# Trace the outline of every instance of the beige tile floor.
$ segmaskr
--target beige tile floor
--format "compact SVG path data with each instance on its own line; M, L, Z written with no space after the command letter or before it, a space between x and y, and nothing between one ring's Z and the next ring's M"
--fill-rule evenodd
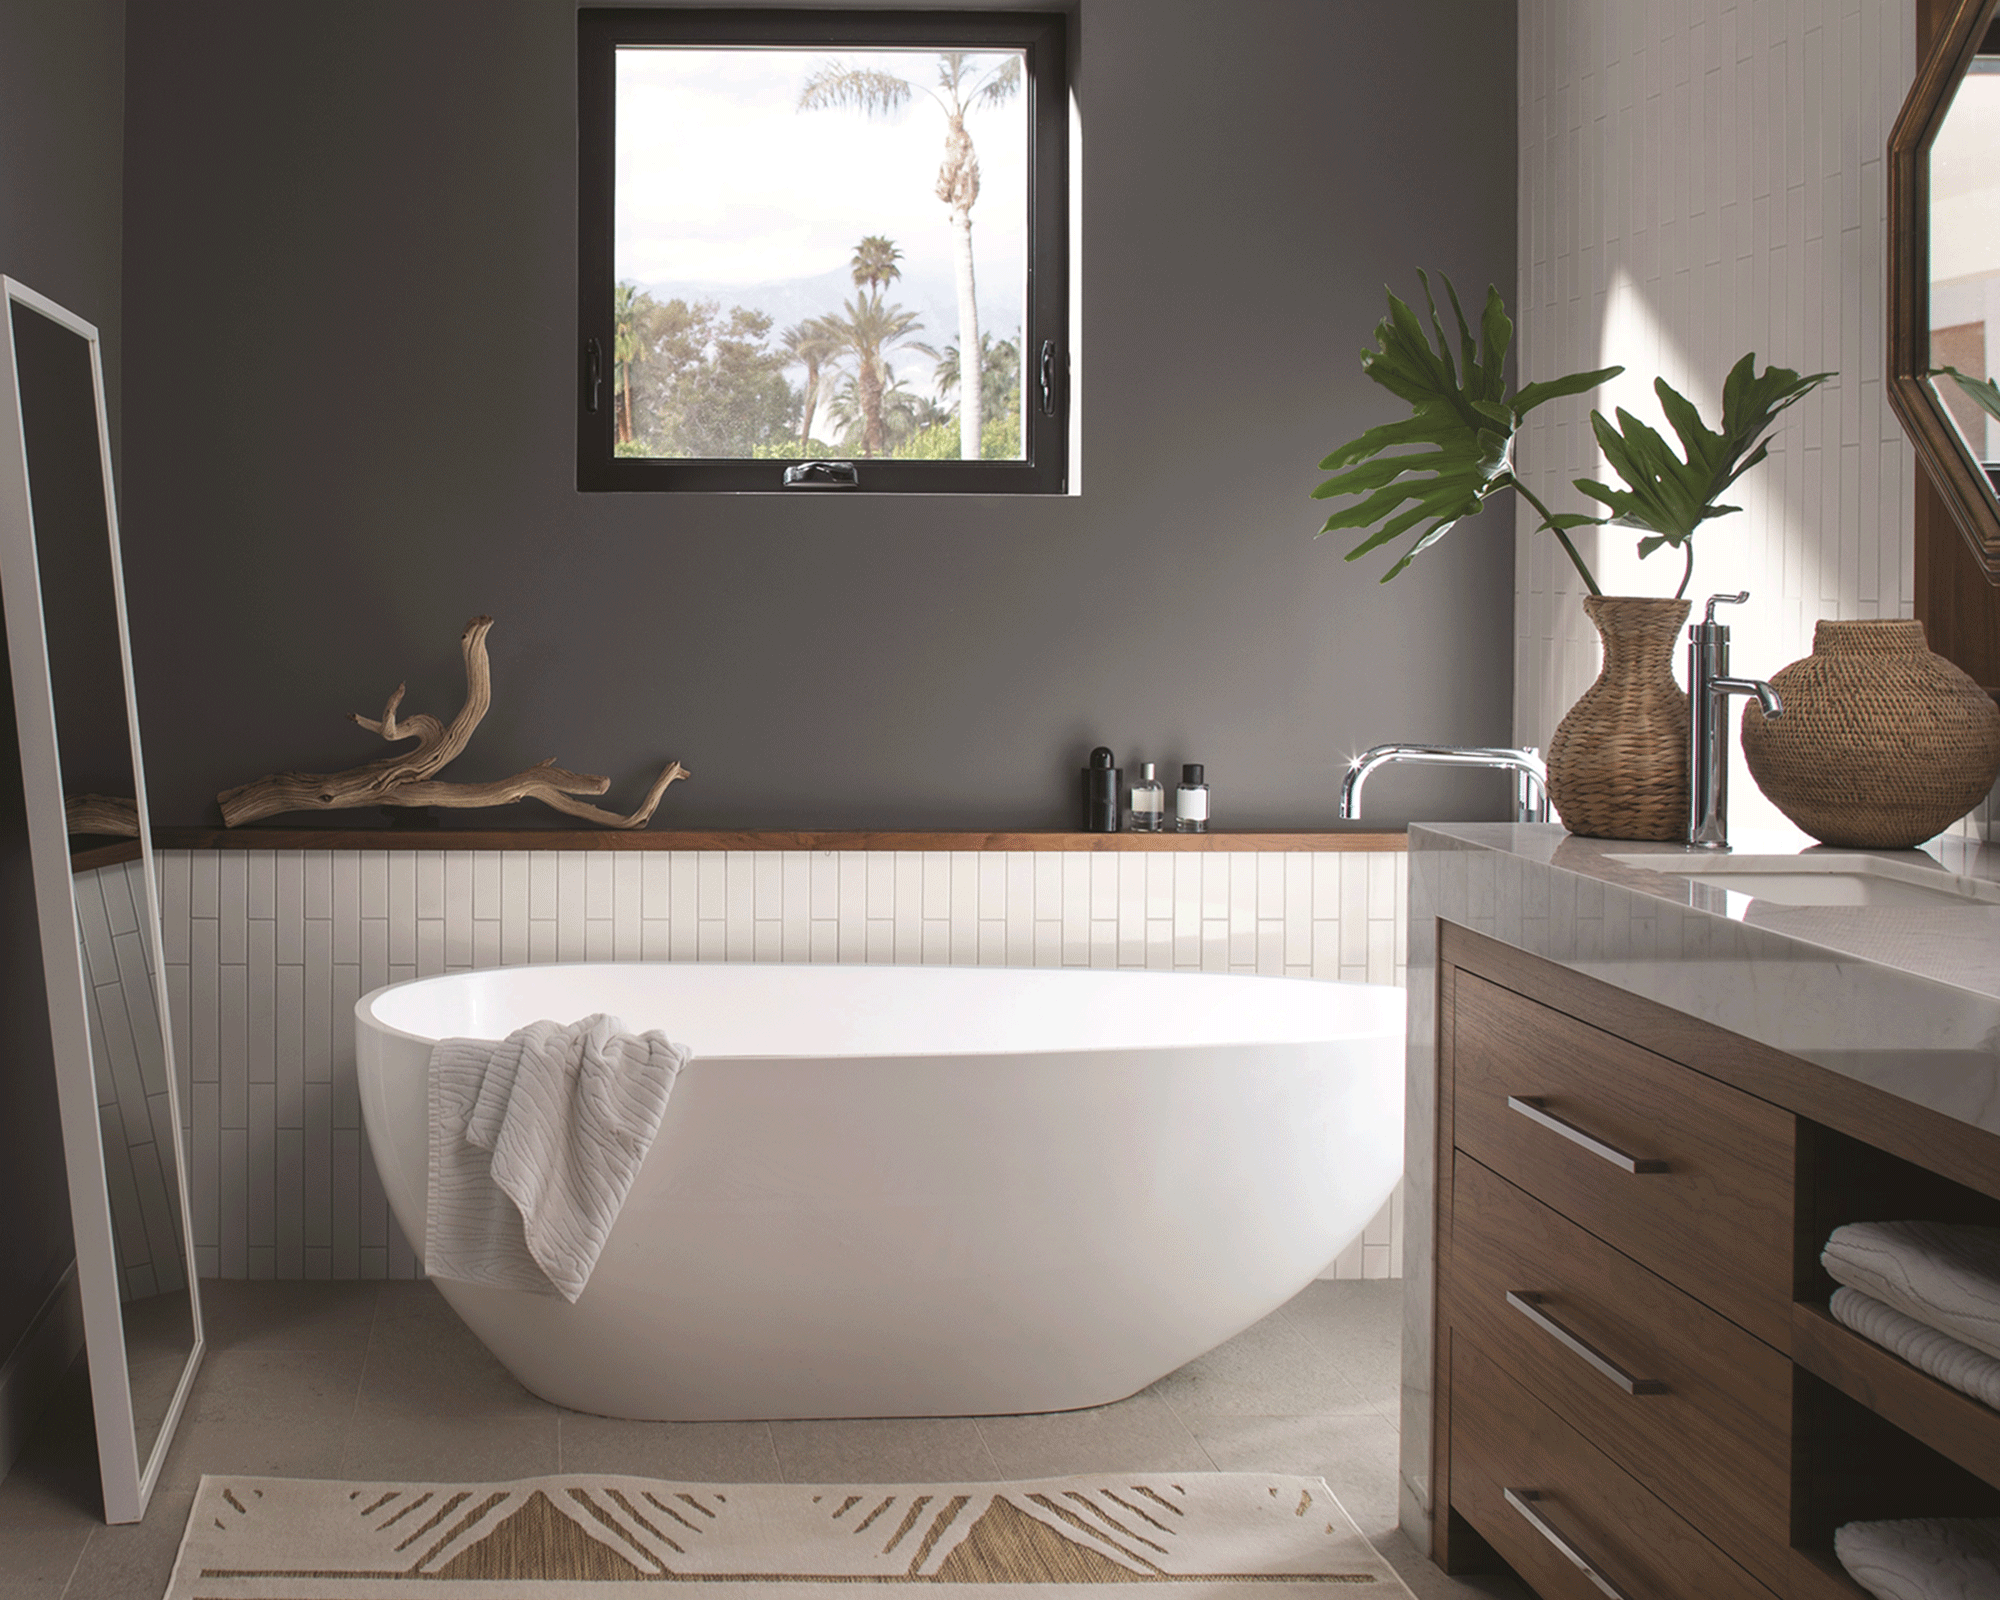
M426 1283L214 1283L202 1287L210 1350L145 1522L117 1529L100 1524L86 1382L80 1365L0 1490L0 1600L160 1600L200 1474L221 1471L295 1476L498 1479L575 1469L716 1482L988 1480L1106 1470L1267 1470L1323 1476L1421 1600L1527 1594L1508 1579L1453 1581L1435 1570L1395 1531L1400 1292L1395 1282L1322 1281L1226 1345L1121 1403L1082 1412L985 1418L675 1424L621 1422L565 1411L532 1397L482 1348Z

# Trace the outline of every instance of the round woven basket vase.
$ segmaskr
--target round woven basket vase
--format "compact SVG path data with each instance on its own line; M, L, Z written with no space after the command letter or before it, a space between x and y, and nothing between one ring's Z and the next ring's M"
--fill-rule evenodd
M1675 649L1691 603L1686 599L1589 596L1582 604L1603 639L1604 659L1600 675L1557 726L1547 757L1550 798L1565 828L1573 834L1611 839L1685 841L1688 824L1689 703L1672 672Z
M1916 620L1822 621L1815 626L1813 654L1782 669L1770 680L1783 699L1784 715L1768 722L1759 715L1744 716L1741 733L1745 761L1765 795L1800 828L1825 844L1857 848L1911 848L1935 836L1985 798L2000 771L2000 708L1965 672L1928 650L1922 624Z

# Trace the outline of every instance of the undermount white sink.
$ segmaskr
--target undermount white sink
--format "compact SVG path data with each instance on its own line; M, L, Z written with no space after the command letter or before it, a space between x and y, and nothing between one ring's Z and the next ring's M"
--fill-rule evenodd
M1671 876L1768 902L1800 907L1893 907L1916 908L2000 904L2000 887L1955 875L1938 866L1862 854L1788 855L1719 855L1711 859L1656 853L1609 856L1613 863Z

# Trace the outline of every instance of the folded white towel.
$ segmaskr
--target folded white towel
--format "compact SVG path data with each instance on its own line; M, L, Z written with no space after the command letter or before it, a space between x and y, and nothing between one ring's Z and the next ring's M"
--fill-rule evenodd
M431 1276L579 1298L656 1133L670 1092L689 1051L655 1031L632 1036L615 1017L597 1014L571 1025L539 1020L501 1040L445 1039L434 1046L429 1073L430 1145L425 1267Z
M1833 1293L1829 1308L1836 1320L1932 1376L1987 1405L2000 1409L2000 1361L1855 1289L1843 1286Z
M1991 1600L2000 1593L2000 1519L1922 1519L1847 1523L1835 1532L1835 1555L1849 1574L1879 1600Z
M1850 1223L1833 1231L1820 1260L1833 1279L2000 1360L2000 1228L1916 1221Z

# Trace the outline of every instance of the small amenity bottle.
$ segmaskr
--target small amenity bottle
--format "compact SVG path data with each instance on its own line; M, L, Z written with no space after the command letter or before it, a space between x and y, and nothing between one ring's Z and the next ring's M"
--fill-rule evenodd
M1155 763L1148 762L1141 765L1141 780L1130 788L1130 831L1160 832L1165 830L1165 807L1163 786L1157 781Z
M1206 833L1209 827L1210 799L1202 763L1183 764L1181 783L1175 793L1175 828L1180 833Z

